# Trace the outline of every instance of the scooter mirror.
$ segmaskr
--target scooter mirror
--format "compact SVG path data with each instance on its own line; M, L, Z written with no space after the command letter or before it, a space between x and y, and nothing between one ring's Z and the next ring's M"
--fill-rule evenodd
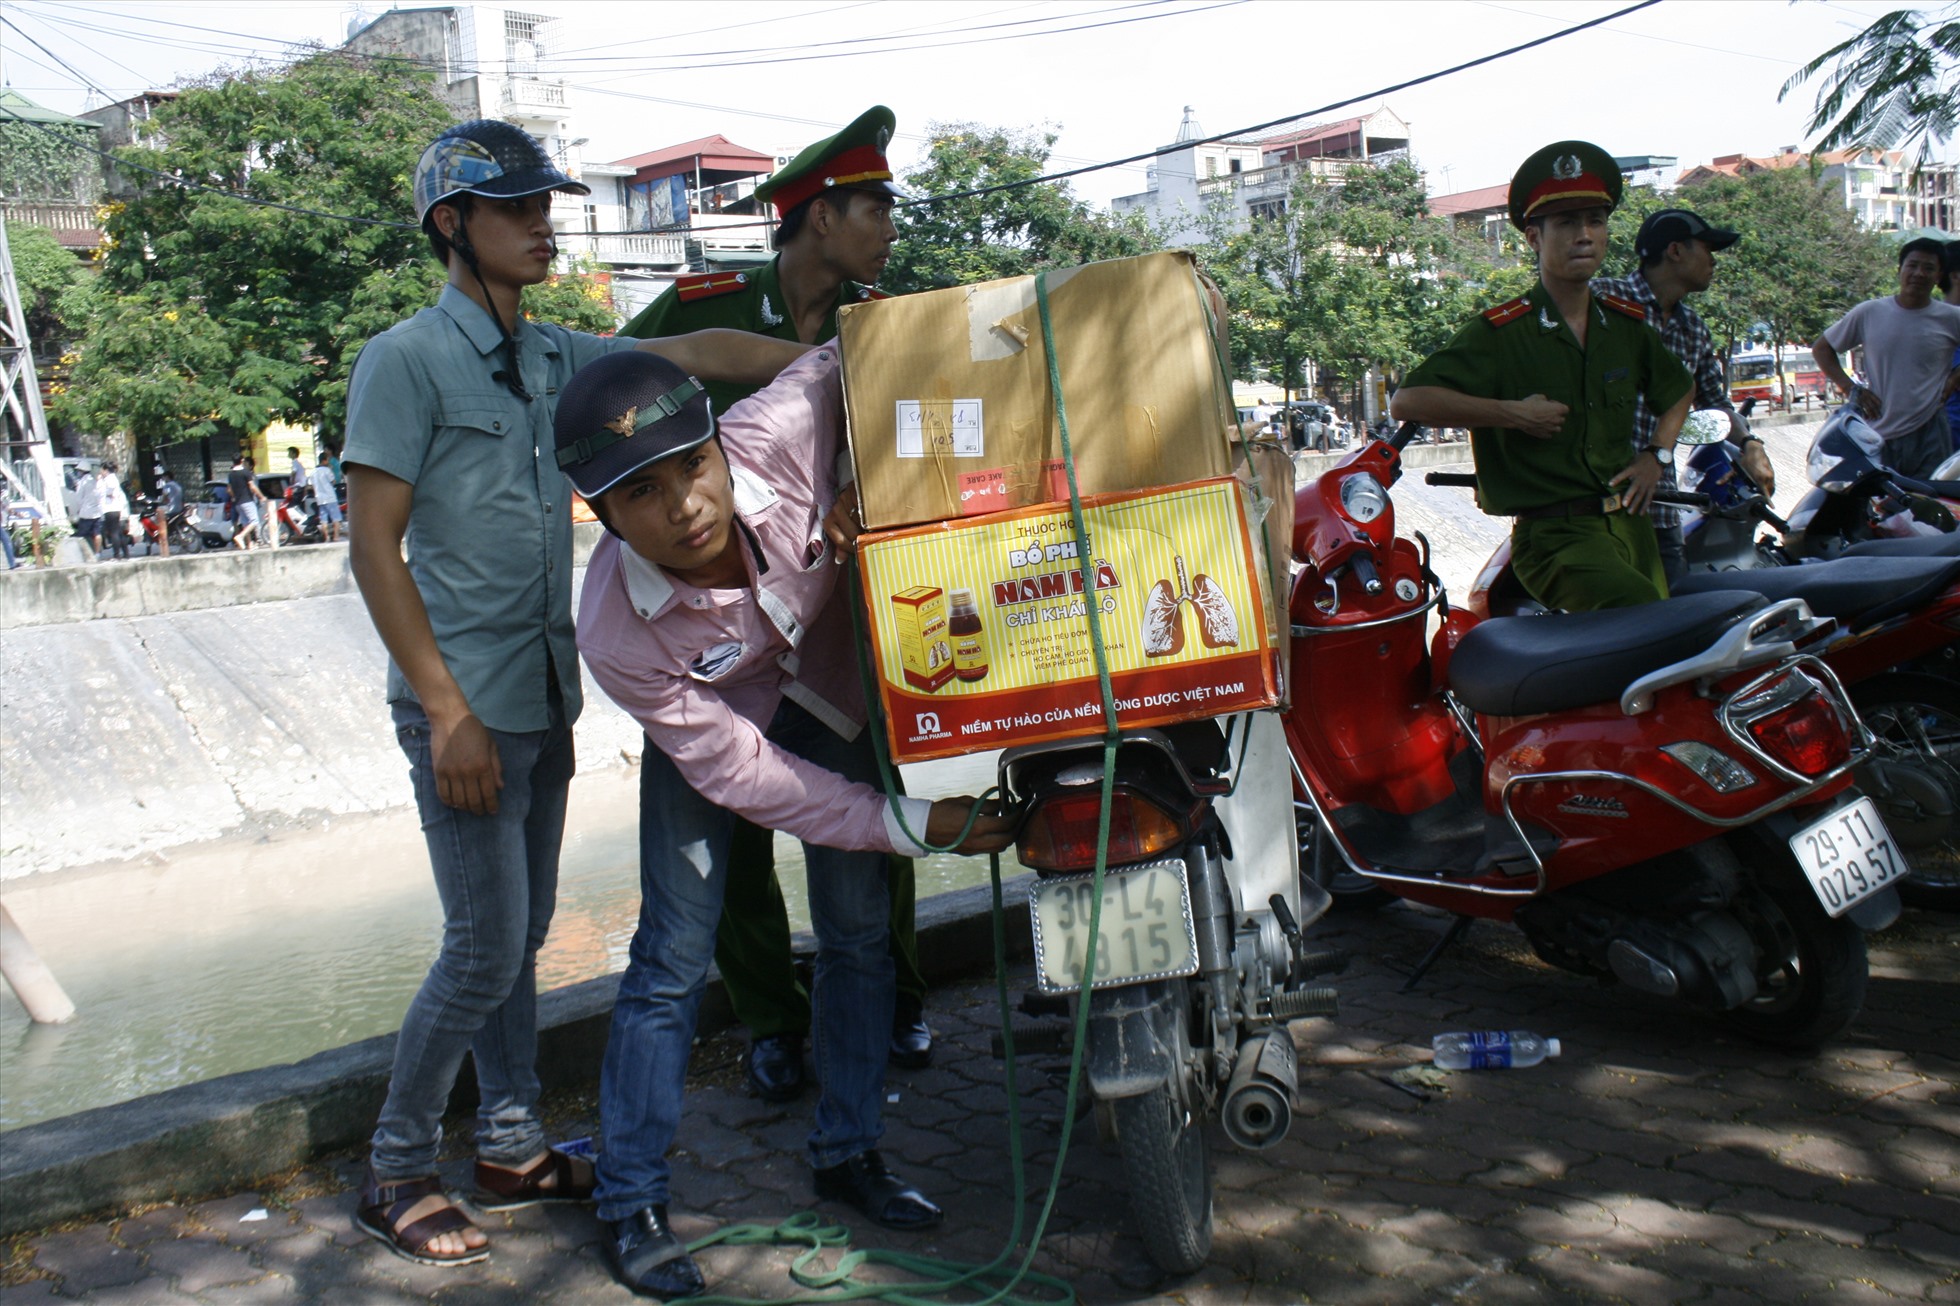
M1727 439L1730 429L1730 423L1726 412L1714 410L1697 410L1689 414L1678 436L1678 443L1683 446L1702 446L1716 444Z

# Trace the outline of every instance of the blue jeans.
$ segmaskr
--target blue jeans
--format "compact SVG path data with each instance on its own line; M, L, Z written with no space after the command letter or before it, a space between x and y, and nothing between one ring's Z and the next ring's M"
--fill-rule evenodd
M442 1136L441 1119L466 1050L472 1051L480 1093L477 1148L480 1159L507 1166L527 1161L546 1147L537 1112L535 959L553 913L568 789L576 764L570 727L523 733L490 732L498 750L503 780L496 815L478 816L443 804L437 794L429 723L419 703L403 701L392 706L399 743L407 757L445 921L440 953L409 1007L398 1037L388 1094L371 1144L374 1173L384 1181L434 1174Z
M643 755L641 792L642 820L641 913L615 1006L599 1091L605 1146L597 1161L599 1218L615 1222L648 1205L668 1202L670 1170L666 1158L681 1119L687 1063L722 908L733 814L699 796L662 751L649 744ZM875 1146L882 1132L880 1115L894 997L894 967L888 951L889 904L884 852L847 852L804 844L810 909L818 943L811 1002L819 1096L807 1151L812 1166L829 1167ZM878 783L868 734L848 743L801 708L785 700L769 728L768 739L795 755L856 780Z

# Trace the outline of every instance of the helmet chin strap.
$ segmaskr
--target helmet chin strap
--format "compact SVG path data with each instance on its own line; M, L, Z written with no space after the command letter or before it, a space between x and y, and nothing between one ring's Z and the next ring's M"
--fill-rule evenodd
M492 375L494 379L503 381L515 396L528 403L533 399L522 383L518 351L512 328L507 327L496 307L480 269L479 259L467 235L465 213L459 204L456 208L458 223L451 244L462 257L477 281L483 295L486 308L499 328L505 360L505 369ZM553 257L557 253L554 240Z

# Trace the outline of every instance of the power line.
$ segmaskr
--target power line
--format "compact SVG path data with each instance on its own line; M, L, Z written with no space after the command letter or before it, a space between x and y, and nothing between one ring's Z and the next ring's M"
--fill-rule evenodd
M1315 108L1193 140L1116 159L1053 172L1036 177L906 201L900 207L911 208L1010 191L1146 161L1185 146L1237 140L1306 119L1320 118L1334 111L1436 81L1543 46L1659 4L1661 0L1637 0L1632 5L1474 59ZM284 204L192 182L137 164L126 162L105 149L91 149L119 167L133 168L172 184L257 205L349 223L410 229L413 224L338 214ZM1 106L8 117L62 140L60 135ZM766 218L755 222L717 225L718 232L770 225ZM585 235L632 235L666 234L635 229ZM0 15L0 23L12 24Z
M614 66L629 56L610 56L573 60L541 59L538 67L556 72L569 71L573 66L619 74L719 70L963 46L1070 33L1177 17L1248 3L1244 0L1216 0L1186 8L1091 23L951 41L940 39L945 36L1000 27L1059 21L1055 15L1013 24L991 24L950 30L925 43L893 46L880 43L901 39L897 36L861 37L813 45L809 43L726 51L686 52L654 56L630 56L636 66L622 68ZM179 48L235 58L269 58L258 47L175 41L149 38ZM479 73L497 69L500 61L445 62L406 55L390 55L391 60L431 70L465 68ZM41 22L107 35L128 35L124 30L36 13ZM1132 0L1090 13L1111 13L1133 8L1162 6L1179 0ZM150 18L154 24L207 32L217 29ZM315 49L306 43L264 39L289 51ZM723 56L751 53L772 54L778 51L797 51L768 58L731 58ZM1084 15L1072 14L1059 17L1061 21ZM319 53L332 54L340 51L321 49Z

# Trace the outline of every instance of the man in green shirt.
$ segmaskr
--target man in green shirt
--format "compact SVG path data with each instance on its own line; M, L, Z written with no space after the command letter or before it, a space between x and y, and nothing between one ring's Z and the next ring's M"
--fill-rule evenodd
M897 191L885 153L896 122L891 110L877 105L831 137L811 145L757 188L756 199L777 209L776 258L762 268L684 276L623 328L622 334L649 339L714 325L813 345L836 337L839 307L882 296L871 287L888 261L897 234L890 214ZM774 872L772 833L738 820L715 958L736 1015L752 1033L747 1072L751 1089L768 1101L790 1101L804 1089L802 1046L810 1024L809 996L796 978L783 896ZM932 1042L923 1007L926 986L916 959L914 866L909 858L893 857L890 868L892 953L897 970L897 999L890 1054L895 1065L918 1069L929 1062ZM757 388L709 381L705 386L715 412L725 412ZM642 813L657 810L657 804L642 803Z
M1691 404L1693 379L1646 321L1642 305L1592 293L1588 283L1605 260L1608 216L1619 200L1623 182L1614 160L1590 142L1562 141L1539 150L1520 167L1510 185L1509 212L1539 258L1540 283L1530 293L1484 312L1410 373L1390 404L1396 420L1471 428L1480 505L1487 514L1513 516L1513 569L1526 588L1548 607L1577 610L1634 605L1666 597L1664 574L1648 507ZM1660 418L1652 442L1628 463L1638 394Z

